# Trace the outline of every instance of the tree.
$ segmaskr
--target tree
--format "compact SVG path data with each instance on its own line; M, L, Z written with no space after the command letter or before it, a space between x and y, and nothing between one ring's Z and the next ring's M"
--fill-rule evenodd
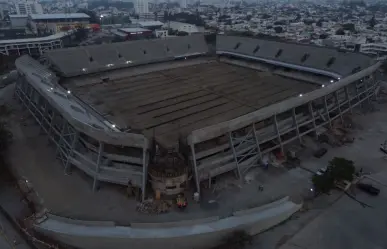
M329 36L326 34L321 34L319 37L319 39L325 39Z
M345 33L343 29L341 28L336 31L336 35L345 35Z
M262 19L267 19L271 18L271 16L267 14L263 14L262 17Z
M343 29L346 30L353 32L357 31L355 29L355 25L352 23L346 23L342 25Z
M187 36L190 34L184 31L178 31L176 35L179 36Z
M321 27L322 27L323 20L321 19L320 19L316 22L316 26Z
M335 157L330 161L328 166L323 174L317 174L312 177L312 181L314 185L315 191L318 193L329 193L332 188L334 188L336 182L345 181L352 181L355 170L354 162L350 160L343 158Z
M334 188L334 180L329 173L325 173L321 175L317 175L317 174L312 177L312 181L314 186L314 190L316 193L320 193L327 194Z
M348 181L352 181L355 170L354 162L350 160L348 160L344 158L334 157L329 163L328 170L332 176L336 181L341 181L345 180Z
M369 24L369 25L371 28L375 28L374 27L376 24L375 16L374 16L370 19Z
M100 18L98 17L97 16L95 12L90 10L85 9L81 9L76 12L78 13L82 13L86 14L90 17L89 21L90 23L94 23L99 24L100 22Z
M282 33L283 32L283 28L281 26L278 26L274 27L275 32L278 33Z
M76 29L74 33L75 37L75 38L77 41L81 41L87 38L88 32L88 30L84 27L81 26Z

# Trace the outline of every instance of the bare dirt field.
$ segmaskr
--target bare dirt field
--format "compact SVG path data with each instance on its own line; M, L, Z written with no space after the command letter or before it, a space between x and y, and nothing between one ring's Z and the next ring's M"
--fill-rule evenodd
M75 93L80 99L84 100L101 113L108 113L110 119L122 127L140 130L151 137L154 133L160 143L167 147L177 142L179 134L185 135L194 130L229 120L283 100L316 89L315 85L255 70L213 61L194 65L182 66L164 70L115 79L108 82L101 82L79 86L71 83L64 85Z

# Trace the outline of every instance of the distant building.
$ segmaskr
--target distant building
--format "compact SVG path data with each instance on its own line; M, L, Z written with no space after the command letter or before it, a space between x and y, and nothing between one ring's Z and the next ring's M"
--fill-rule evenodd
M163 23L159 21L138 21L134 20L132 23L133 26L142 28L152 30L152 31L161 29L164 24L165 23Z
M118 31L125 34L125 40L134 40L147 39L152 37L153 35L153 34L152 30L150 30L142 28L119 28Z
M383 55L387 55L387 44L385 43L368 43L364 44L361 44L360 48L360 52L372 55L383 56Z
M23 1L16 2L15 5L16 11L18 15L24 15L39 14L43 14L43 9L41 5L37 1L29 0L21 0Z
M50 33L54 34L59 32L71 30L76 28L80 26L88 26L90 17L86 14L82 13L59 13L55 14L48 14L34 15L30 15L29 20L30 25L33 32L38 33Z
M139 14L149 13L149 4L148 0L136 0L134 4L135 10L136 13Z
M62 32L57 34L44 37L34 38L16 39L0 40L0 54L10 56L19 56L25 54L29 54L29 55L38 57L48 50L58 49L63 47L63 40L69 37L69 33Z
M204 32L204 28L203 27L199 27L195 25L186 23L171 21L165 23L166 26L171 29L180 32L185 32L189 34L194 33L199 33Z
M28 19L28 15L9 15L10 19L10 23L12 28L22 28L26 27Z
M8 2L4 1L0 1L0 17L2 21L9 12L9 6Z
M180 0L180 7L183 8L187 8L187 0Z

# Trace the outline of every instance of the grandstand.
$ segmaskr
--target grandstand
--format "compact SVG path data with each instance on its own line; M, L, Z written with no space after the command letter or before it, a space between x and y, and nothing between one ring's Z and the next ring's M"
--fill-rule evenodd
M251 167L257 166L264 155L276 151L285 152L288 145L300 141L303 135L317 136L320 127L332 125L332 121L373 96L377 83L372 75L381 64L362 54L341 52L333 49L289 43L237 37L217 36L216 57L210 57L203 35L194 35L184 37L110 44L54 50L45 53L45 66L25 55L15 62L20 75L17 82L16 94L57 146L58 157L63 163L66 171L72 166L76 166L94 179L93 188L100 181L126 185L129 181L142 188L144 199L146 195L147 171L153 139L162 147L178 152L189 161L193 170L197 191L200 192L200 182L234 170L240 178Z

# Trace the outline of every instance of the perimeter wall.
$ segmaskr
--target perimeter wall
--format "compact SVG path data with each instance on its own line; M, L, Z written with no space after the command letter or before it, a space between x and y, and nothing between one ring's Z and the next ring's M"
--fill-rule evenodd
M218 217L211 217L203 219L182 221L167 223L134 223L129 227L116 226L110 222L89 222L67 219L50 215L37 221L35 228L39 231L63 243L83 249L124 249L128 248L135 249L156 249L165 248L172 249L176 248L183 249L195 249L210 248L218 244L233 231L240 230L244 230L252 236L266 230L284 221L301 208L302 204L295 204L286 197L279 200L260 207L249 210L243 210L235 212L229 217L221 219Z

